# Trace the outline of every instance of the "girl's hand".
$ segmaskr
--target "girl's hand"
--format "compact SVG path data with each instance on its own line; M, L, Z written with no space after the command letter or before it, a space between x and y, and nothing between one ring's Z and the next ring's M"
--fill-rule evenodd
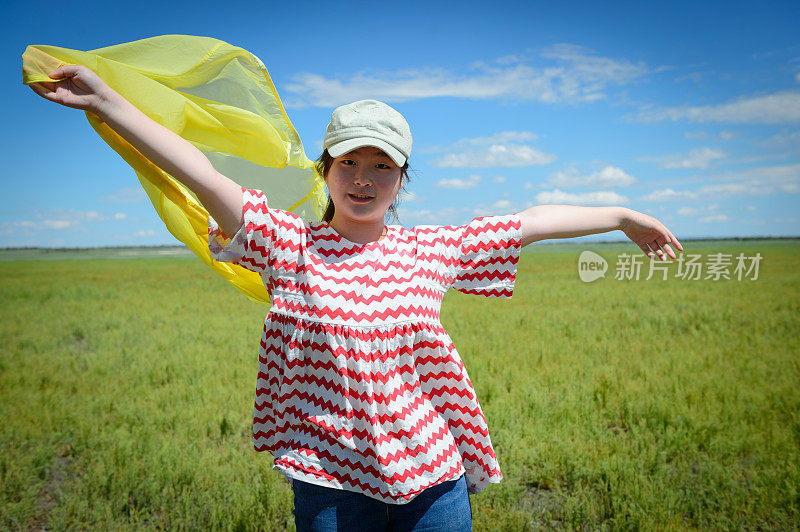
M29 85L33 91L46 99L65 106L91 112L97 114L109 96L113 92L98 75L88 68L82 65L63 65L48 75L58 81L33 83Z
M671 245L683 252L683 247L667 228L655 218L639 212L627 209L625 217L620 228L626 235L644 251L647 256L654 260L656 253L661 260L665 262L664 250L672 260L676 257Z

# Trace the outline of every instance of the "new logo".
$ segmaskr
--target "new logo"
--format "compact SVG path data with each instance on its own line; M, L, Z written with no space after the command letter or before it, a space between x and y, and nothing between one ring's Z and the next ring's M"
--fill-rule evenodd
M580 254L578 262L578 271L581 281L588 283L605 276L605 274L608 269L608 263L603 257L596 253L586 250Z

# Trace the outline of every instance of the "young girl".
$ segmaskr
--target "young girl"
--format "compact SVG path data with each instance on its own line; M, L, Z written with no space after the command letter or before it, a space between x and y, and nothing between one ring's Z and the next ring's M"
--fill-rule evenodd
M293 483L297 530L470 530L472 522L468 495L502 479L485 421L464 365L438 318L443 294L451 287L463 292L494 297L512 296L520 248L538 240L579 236L620 229L651 258L676 258L672 247L683 248L666 227L650 216L621 207L536 206L513 215L478 218L464 226L423 226L410 229L383 223L406 179L412 140L407 121L391 107L370 99L336 108L324 136L324 150L318 164L331 198L322 222L306 223L290 212L274 209L261 191L244 189L216 171L206 157L191 144L145 116L85 66L65 65L50 74L55 82L30 86L45 99L93 113L148 158L193 191L209 212L209 246L215 259L242 265L260 274L273 302L261 336L253 428L255 449L273 453L276 465Z

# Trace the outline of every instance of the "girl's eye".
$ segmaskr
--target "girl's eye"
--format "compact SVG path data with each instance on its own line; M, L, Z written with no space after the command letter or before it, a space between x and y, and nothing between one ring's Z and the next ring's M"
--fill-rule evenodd
M353 165L357 164L353 161L348 159L344 159L346 160L342 160L342 164L349 165Z
M381 169L388 169L390 168L389 165L388 165L384 163L380 163L375 166Z

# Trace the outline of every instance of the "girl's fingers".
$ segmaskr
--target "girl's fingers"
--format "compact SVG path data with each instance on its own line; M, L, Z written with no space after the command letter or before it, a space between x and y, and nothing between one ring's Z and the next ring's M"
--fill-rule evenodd
M667 259L664 258L664 253L661 248L657 240L653 240L649 242L646 241L642 244L640 244L640 247L645 253L648 257L654 260L657 255L662 261Z
M52 79L57 80L62 79L66 77L64 73L64 66L60 67L54 71L51 72L47 75Z
M53 90L41 85L49 85L45 83L32 83L27 85L35 92L40 96L49 100L53 98Z
M81 68L81 65L76 65L66 64L60 66L55 70L47 75L53 79L61 79L77 75Z
M674 236L671 232L668 231L669 236L671 241L679 251L683 251L683 248L679 241Z
M650 249L663 261L665 260L664 255L664 253L659 245L656 241L652 241L654 242L649 243Z
M57 83L55 82L38 82L37 84L45 90L50 92L54 92L55 91L57 87Z
M668 256L671 258L677 258L669 244L669 237L665 235L667 235L667 231L668 230L664 229L664 233L656 239L656 242L666 254Z
M683 251L683 247L674 235L662 224L655 219L653 225L645 229L645 235L641 237L635 242L649 258L654 259L657 255L661 261L666 261L668 257L675 260L677 256L675 249L679 251Z

